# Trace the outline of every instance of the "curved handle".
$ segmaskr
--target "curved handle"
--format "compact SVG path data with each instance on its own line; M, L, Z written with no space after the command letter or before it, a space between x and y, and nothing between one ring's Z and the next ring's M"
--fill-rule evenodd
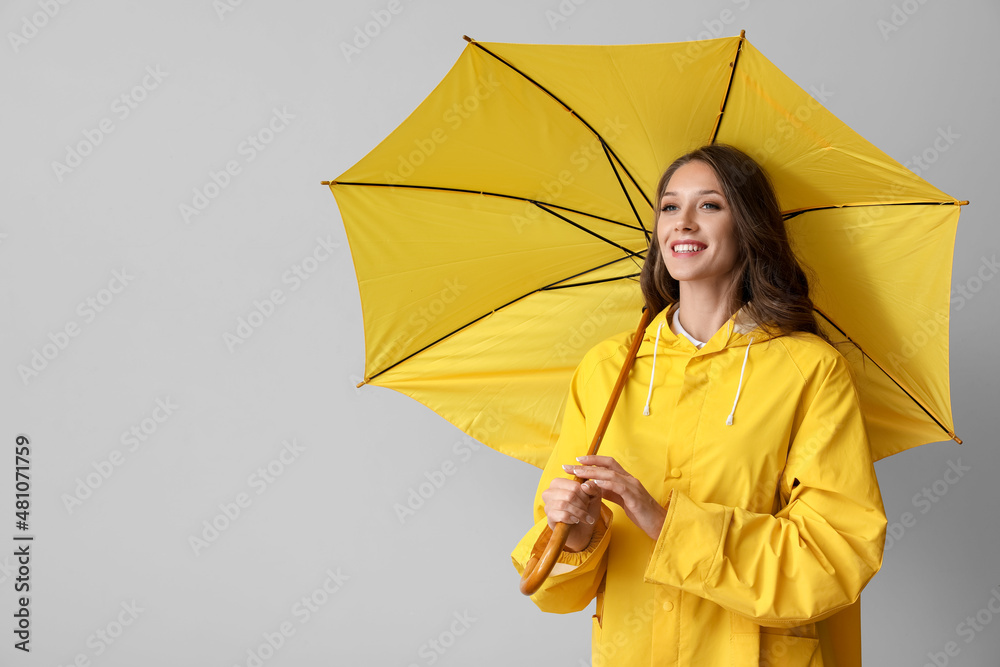
M527 596L534 594L541 586L550 574L567 540L571 525L559 522L554 530L547 527L539 537L522 574L520 585L520 592ZM544 550L539 549L539 545L545 543Z
M525 595L531 596L539 589L551 572L567 540L571 525L559 522L554 529L546 527L537 540L523 571L519 590ZM635 359L645 331L651 320L652 315L647 308L643 308L640 322L605 410L587 454L592 456L597 452ZM583 482L582 478L574 476L574 481Z

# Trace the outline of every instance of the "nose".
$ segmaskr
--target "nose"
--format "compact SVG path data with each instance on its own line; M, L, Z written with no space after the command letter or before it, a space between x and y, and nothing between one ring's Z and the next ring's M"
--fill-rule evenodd
M697 224L694 220L694 216L689 207L677 217L675 223L675 231L690 231L697 228Z

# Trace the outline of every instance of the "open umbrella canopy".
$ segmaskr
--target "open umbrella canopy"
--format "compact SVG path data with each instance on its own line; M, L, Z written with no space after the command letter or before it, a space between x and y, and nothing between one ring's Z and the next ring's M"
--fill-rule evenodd
M772 177L795 251L812 275L813 297L821 325L853 365L876 459L925 443L953 437L948 366L948 311L953 247L961 202L935 188L859 136L781 72L741 36L697 42L614 46L558 46L470 42L453 68L419 107L368 155L329 185L341 210L359 282L366 342L364 382L395 389L420 401L481 442L542 468L557 438L569 379L583 354L599 341L635 326L643 301L637 281L654 221L655 183L674 158L705 143L729 143L755 158Z

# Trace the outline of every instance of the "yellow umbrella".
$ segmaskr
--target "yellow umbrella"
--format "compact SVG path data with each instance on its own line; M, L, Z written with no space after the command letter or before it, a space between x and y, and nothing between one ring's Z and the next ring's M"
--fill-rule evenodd
M393 133L330 185L341 211L359 282L366 344L364 383L392 388L420 401L475 438L501 452L542 468L558 437L566 391L577 363L591 345L634 326L643 302L637 281L653 218L652 196L660 173L677 156L707 142L730 143L755 158L772 176L796 253L815 274L813 297L822 326L853 364L876 460L928 442L954 438L948 372L949 289L955 233L961 202L935 188L858 135L768 61L741 36L686 43L609 46L558 46L470 42L450 73Z

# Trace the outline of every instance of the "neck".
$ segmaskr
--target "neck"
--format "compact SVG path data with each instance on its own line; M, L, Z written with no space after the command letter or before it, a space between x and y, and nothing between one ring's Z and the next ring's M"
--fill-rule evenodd
M711 286L692 281L680 281L679 288L678 318L685 330L698 340L707 341L732 317L729 294L721 290L715 285Z

